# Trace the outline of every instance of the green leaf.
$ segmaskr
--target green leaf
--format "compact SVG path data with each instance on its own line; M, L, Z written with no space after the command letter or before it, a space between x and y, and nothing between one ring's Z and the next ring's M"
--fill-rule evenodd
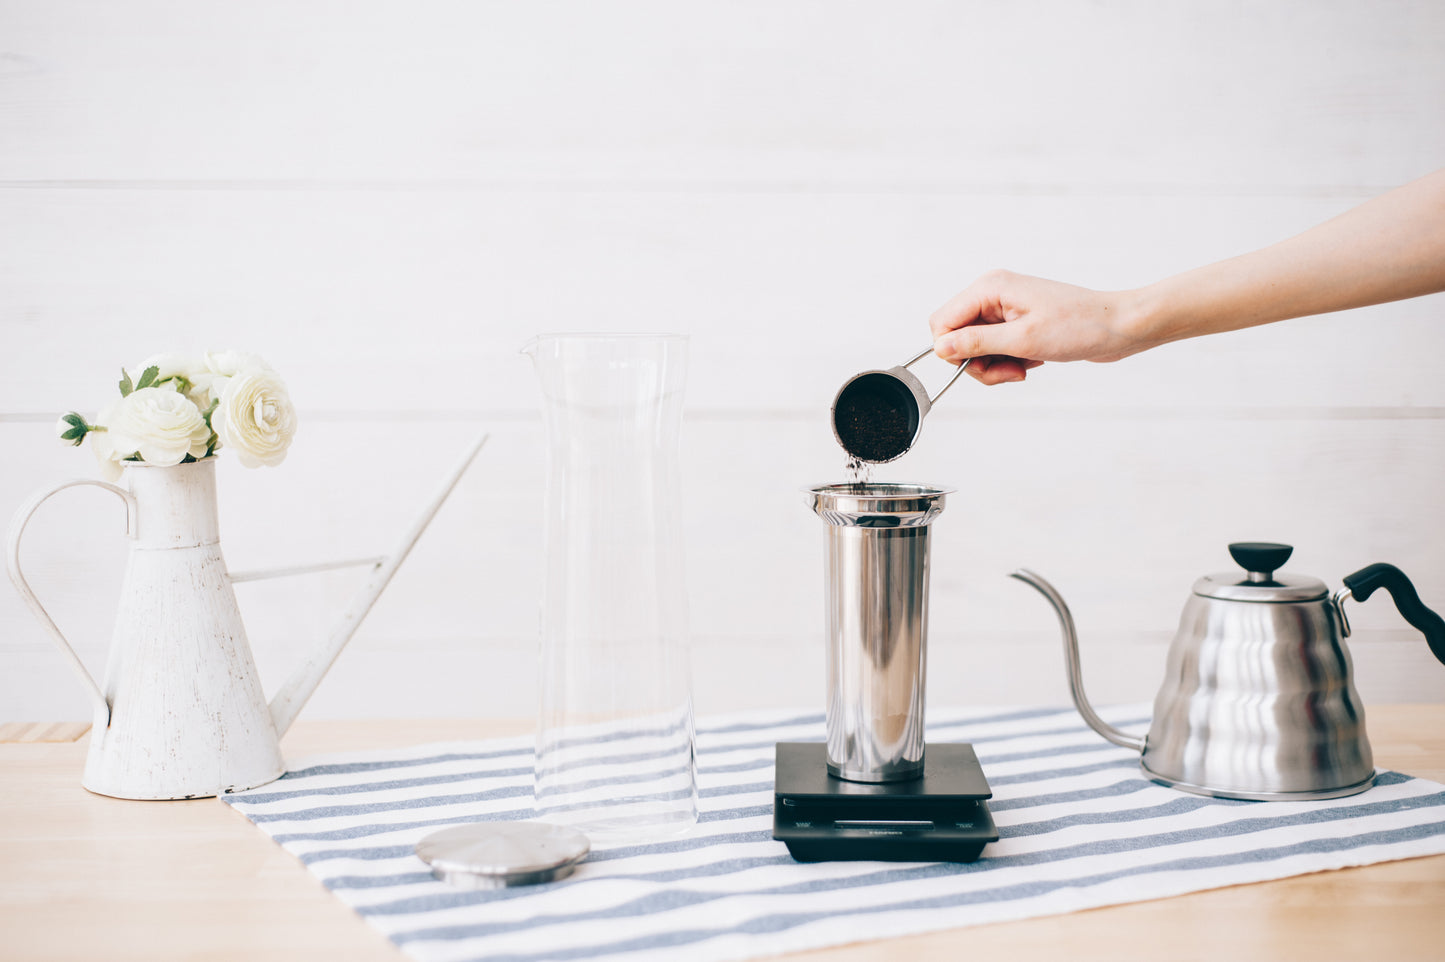
M220 402L220 398L214 398L211 403L203 413L202 411L204 421L208 427L212 427L212 416L218 407ZM213 431L213 440L215 436Z
M145 369L139 381L136 385L137 390L152 386L155 382L159 374L159 370L158 366L152 366Z
M122 397L126 397L134 390L134 386L128 372L122 367L122 378L118 385Z
M69 412L61 416L61 421L70 427L59 435L62 440L69 441L75 446L80 446L87 433L95 428L88 424L82 416L75 412Z

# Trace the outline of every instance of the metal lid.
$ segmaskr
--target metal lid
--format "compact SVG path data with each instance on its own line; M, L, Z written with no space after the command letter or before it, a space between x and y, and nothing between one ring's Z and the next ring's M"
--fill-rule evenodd
M1193 592L1204 597L1247 602L1296 602L1316 600L1326 597L1329 591L1323 581L1309 576L1279 575L1269 584L1252 583L1241 578L1238 570L1204 576L1194 583Z
M518 821L467 824L439 831L425 837L416 845L416 854L431 866L433 874L439 879L465 888L488 889L550 882L567 877L590 850L589 838L574 829L543 822Z
M1327 586L1320 579L1302 575L1278 574L1275 570L1286 562L1292 553L1292 546L1265 542L1239 542L1228 545L1231 555L1246 573L1243 578L1238 570L1207 575L1194 583L1193 592L1203 597L1237 601L1270 603L1314 601L1328 596Z

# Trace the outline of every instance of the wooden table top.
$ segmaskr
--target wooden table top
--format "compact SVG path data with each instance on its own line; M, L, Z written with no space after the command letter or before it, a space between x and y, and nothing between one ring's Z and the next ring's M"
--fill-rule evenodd
M20 960L294 960L345 959L354 962L400 962L405 956L322 886L302 865L231 808L214 799L171 802L123 801L92 795L79 786L86 746L85 725L0 724L0 958ZM1292 959L1439 959L1445 956L1445 855L1219 889L1154 901L815 951L790 957L811 962L958 959L964 954L1019 960ZM529 721L302 721L282 743L288 758L315 752L375 748L522 733ZM1368 723L1377 765L1445 783L1445 705L1372 707Z

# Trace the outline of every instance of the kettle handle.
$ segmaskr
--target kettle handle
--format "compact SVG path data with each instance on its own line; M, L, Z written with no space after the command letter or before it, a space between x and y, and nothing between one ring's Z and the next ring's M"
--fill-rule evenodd
M1354 599L1364 603L1376 589L1383 588L1389 592L1398 610L1408 623L1423 633L1432 652L1439 661L1445 664L1445 619L1422 603L1411 581L1398 567L1385 563L1374 563L1342 579Z
M25 578L20 563L20 543L26 527L32 516L42 503L64 489L81 485L94 485L113 492L125 502L127 511L127 535L134 538L137 532L137 508L135 498L129 491L110 483L84 478L69 480L37 493L19 507L10 525L7 549L7 568L11 580L43 627L50 633L81 679L94 703L97 716L109 725L110 707L101 689L44 607Z

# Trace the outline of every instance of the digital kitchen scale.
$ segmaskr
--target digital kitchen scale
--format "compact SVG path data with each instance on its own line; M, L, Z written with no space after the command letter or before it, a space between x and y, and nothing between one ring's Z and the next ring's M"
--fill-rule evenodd
M948 743L926 746L923 776L901 782L861 783L838 778L828 773L826 747L823 743L780 742L776 745L774 825L773 838L784 842L797 861L865 860L970 862L978 858L986 844L1000 837L985 802L992 793L971 745Z

